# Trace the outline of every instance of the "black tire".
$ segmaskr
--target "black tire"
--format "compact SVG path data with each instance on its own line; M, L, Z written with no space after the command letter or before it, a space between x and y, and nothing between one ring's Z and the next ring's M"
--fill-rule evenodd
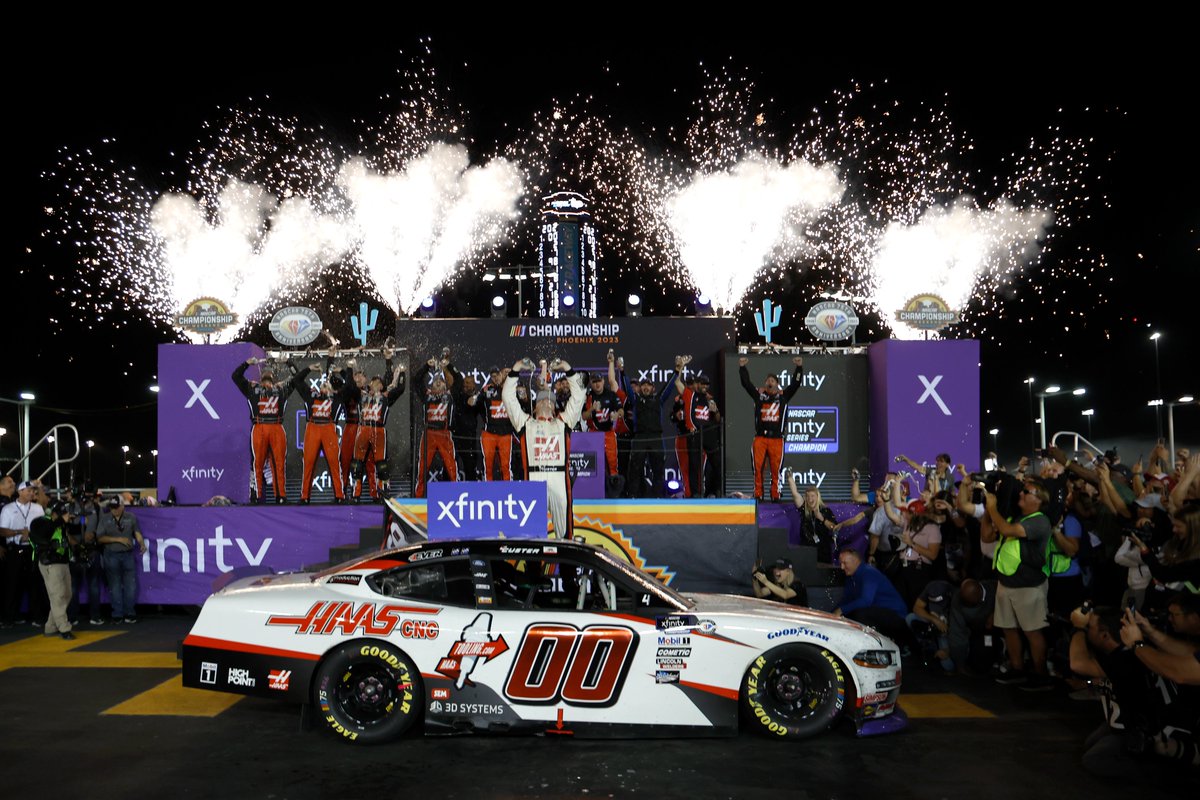
M825 731L835 724L843 712L847 696L846 671L839 660L827 650L802 644L788 644L773 649L759 656L747 671L743 679L741 695L744 712L754 728L768 735L796 739L809 737Z
M326 656L315 674L314 697L317 709L330 729L347 740L362 744L375 744L392 740L404 733L419 718L423 705L423 692L420 674L407 654L385 641L359 640L341 645Z

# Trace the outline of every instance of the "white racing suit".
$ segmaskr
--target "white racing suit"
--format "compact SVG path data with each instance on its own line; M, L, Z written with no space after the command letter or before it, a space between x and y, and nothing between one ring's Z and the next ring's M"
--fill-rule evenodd
M579 423L585 397L583 375L570 370L567 374L570 387L570 397L563 411L550 420L537 419L525 413L517 399L516 392L519 378L512 374L506 379L502 391L502 399L512 425L520 440L520 452L530 480L540 481L546 483L548 506L557 538L569 538L573 530L571 485L568 473L570 430Z

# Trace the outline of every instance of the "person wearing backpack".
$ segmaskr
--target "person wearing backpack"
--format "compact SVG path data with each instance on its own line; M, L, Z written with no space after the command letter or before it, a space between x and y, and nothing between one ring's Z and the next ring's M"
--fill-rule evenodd
M981 541L986 542L997 541L993 562L998 575L994 625L1003 630L1009 659L1009 671L995 678L999 684L1019 685L1026 691L1046 691L1054 687L1046 671L1046 641L1044 630L1048 625L1047 588L1047 547L1052 534L1051 523L1041 509L1051 501L1048 492L1037 480L1025 480L1018 497L1019 519L1004 518L998 510L995 495L990 492L985 493L986 523L981 530ZM1032 674L1027 673L1024 666L1025 649L1022 634L1028 640Z
M76 639L67 613L72 594L72 585L69 565L71 549L79 540L78 532L66 503L57 500L50 503L46 514L30 522L29 540L33 548L33 557L44 580L50 605L50 612L44 628L44 636L58 636L68 640Z

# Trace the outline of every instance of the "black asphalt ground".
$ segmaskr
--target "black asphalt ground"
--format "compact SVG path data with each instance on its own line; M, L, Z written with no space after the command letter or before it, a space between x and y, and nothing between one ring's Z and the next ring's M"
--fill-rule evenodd
M746 797L879 798L1112 798L1196 797L1196 784L1122 785L1092 779L1079 765L1083 739L1100 721L1100 704L1070 700L1064 691L1032 695L982 679L948 678L909 668L900 702L913 717L908 732L862 741L840 731L796 744L779 743L747 731L732 739L594 741L562 738L410 737L379 747L350 746L319 730L301 731L299 708L264 700L181 689L175 647L192 622L183 611L146 616L135 626L84 627L75 643L44 637L34 628L0 630L0 798L262 798L269 800L354 797L503 798L742 798Z

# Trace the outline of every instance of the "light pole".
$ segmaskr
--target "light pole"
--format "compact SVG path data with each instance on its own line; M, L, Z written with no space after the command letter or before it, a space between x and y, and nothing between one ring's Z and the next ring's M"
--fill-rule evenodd
M1196 398L1191 395L1183 395L1176 401L1167 404L1168 410L1168 445L1172 462L1175 457L1174 425L1173 420L1175 406L1183 406L1197 404Z
M1029 402L1028 406L1030 414L1030 425L1031 449L1036 448L1036 441L1034 412L1033 395L1033 386L1036 379L1031 376L1023 382L1027 385L1029 396Z
M1089 443L1092 437L1092 418L1094 415L1094 409L1090 408L1082 411L1081 413L1087 420Z
M1057 385L1048 385L1044 391L1038 393L1039 402L1041 447L1044 450L1047 446L1047 430L1046 419L1045 398L1049 396L1059 396L1062 392L1062 388ZM1086 389L1081 387L1072 390L1072 395L1079 396L1086 394Z
M86 443L88 455L88 480L92 481L92 449L94 448L95 444L94 440L88 439Z
M123 474L122 489L127 488L128 483L127 474L130 463L128 456L130 449L129 445L122 445L123 461Z
M1161 332L1156 331L1149 336L1150 340L1154 343L1155 353L1156 393L1157 404L1155 409L1156 413L1156 436L1161 439L1163 435L1161 413L1161 407L1163 403L1163 396L1161 384L1161 375L1159 357L1159 340L1162 336Z

